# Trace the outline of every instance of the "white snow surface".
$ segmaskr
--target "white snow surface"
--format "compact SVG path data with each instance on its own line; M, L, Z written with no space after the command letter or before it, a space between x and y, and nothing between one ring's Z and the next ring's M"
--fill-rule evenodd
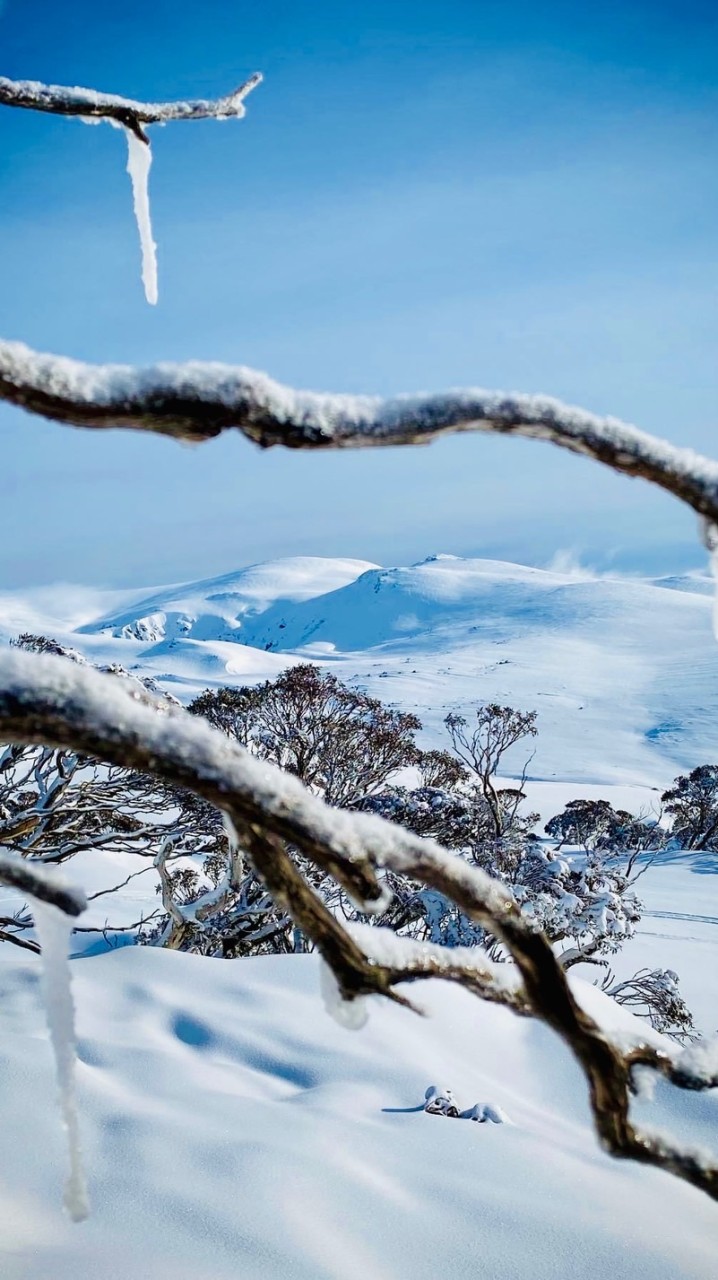
M354 1034L336 1025L321 1008L316 957L294 956L227 962L147 949L127 949L73 964L79 1043L78 1087L93 1206L91 1219L74 1227L58 1209L62 1148L52 1097L52 1066L37 993L38 963L0 950L4 1032L0 1045L2 1133L13 1160L0 1168L0 1270L5 1280L71 1280L98 1275L114 1280L235 1280L236 1275L286 1280L434 1280L438 1276L493 1280L603 1280L707 1280L714 1275L717 1207L699 1192L657 1171L610 1159L599 1151L589 1124L584 1084L574 1063L547 1030L438 981L413 990L428 1018L372 999L368 1025ZM692 1141L718 1137L716 1099L659 1089L654 1104L640 1103L645 1118ZM389 1110L416 1106L432 1079L447 1082L460 1108L480 1107L511 1115L512 1124L460 1124L421 1112ZM575 984L591 1011L630 1035L634 1021L591 989Z

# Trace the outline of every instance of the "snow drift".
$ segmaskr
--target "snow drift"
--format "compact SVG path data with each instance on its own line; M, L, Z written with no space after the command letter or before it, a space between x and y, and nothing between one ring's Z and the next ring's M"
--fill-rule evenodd
M37 997L38 963L0 953L5 1035L0 1043L2 1132L13 1161L0 1171L3 1223L0 1270L8 1280L77 1280L77 1276L153 1276L157 1280L234 1277L351 1280L434 1280L439 1275L496 1280L599 1280L706 1280L714 1275L716 1206L692 1188L653 1170L609 1160L596 1149L579 1072L550 1032L438 981L420 991L429 1018L373 1001L368 1026L357 1034L338 1027L321 1008L315 957L280 957L230 963L147 949L128 949L73 964L80 1052L78 1087L94 1217L78 1229L61 1216L58 1191L64 1156L53 1100L51 1057ZM717 1101L661 1090L649 1113L662 1126L705 1141L717 1133ZM463 1106L478 1104L507 1112L514 1124L456 1124L426 1113L390 1113L421 1101L431 1080L447 1082ZM634 1021L588 988L591 1012L629 1030Z

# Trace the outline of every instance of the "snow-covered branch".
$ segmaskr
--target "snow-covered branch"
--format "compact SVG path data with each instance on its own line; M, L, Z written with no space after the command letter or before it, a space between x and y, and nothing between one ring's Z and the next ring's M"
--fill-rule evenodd
M718 525L718 463L655 437L612 418L602 418L548 397L468 389L430 395L407 395L390 399L293 391L250 369L213 363L162 364L153 367L95 366L30 350L22 344L0 341L0 398L46 418L73 425L96 428L131 428L198 442L235 428L262 447L277 445L299 449L324 449L425 443L446 434L473 431L542 440L593 459L627 475L642 477L673 494L710 522Z
M108 119L124 126L146 144L150 141L142 125L182 120L242 118L245 113L244 101L248 95L262 80L261 73L255 73L230 94L215 100L198 100L146 103L85 88L48 85L33 81L14 81L0 76L0 105L12 106L61 115L81 117L87 119Z
M0 882L5 884L39 901L57 907L65 914L71 917L78 917L86 907L86 898L82 891L68 885L47 869L41 866L0 850Z
M506 887L429 840L415 836L375 816L333 810L290 775L252 756L205 722L171 706L148 702L122 682L60 658L9 650L0 656L0 735L10 741L45 742L143 770L196 793L227 812L249 857L274 898L315 943L332 972L342 999L352 1005L358 997L380 994L407 1004L395 984L439 973L511 1008L529 1012L552 1028L570 1049L586 1076L597 1133L606 1151L672 1172L718 1199L718 1167L700 1155L638 1132L629 1115L633 1071L638 1063L655 1067L681 1088L704 1089L715 1084L715 1066L683 1055L673 1074L649 1046L620 1047L577 1005L549 942L524 919ZM406 875L448 896L467 916L485 925L511 953L520 981L502 984L490 966L457 952L453 960L440 949L423 950L401 939L393 939L390 955L382 933L371 940L346 928L321 901L286 850L285 841L338 880L366 907L382 907L381 867Z

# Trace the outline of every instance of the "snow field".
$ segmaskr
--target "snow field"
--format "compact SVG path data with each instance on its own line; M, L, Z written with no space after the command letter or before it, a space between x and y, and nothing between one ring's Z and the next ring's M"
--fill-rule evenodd
M75 1227L59 1211L64 1155L52 1087L52 1065L37 992L37 963L0 955L4 1008L2 1130L13 1161L0 1171L0 1200L4 1207L0 1268L7 1280L79 1280L97 1274L124 1280L288 1276L289 1280L464 1277L597 1280L609 1273L618 1280L706 1280L714 1274L716 1209L704 1196L664 1174L611 1160L599 1152L589 1125L583 1082L571 1060L548 1031L438 981L413 990L429 1018L372 1000L368 1025L357 1033L338 1027L321 1008L316 958L292 956L227 963L156 950L131 948L73 963L79 1042L78 1092L93 1211L88 1222ZM463 1106L477 1101L508 1112L514 1124L453 1124L433 1115L386 1113L419 1102L430 1080L447 1081ZM656 1126L693 1133L690 1115L698 1106L704 1141L718 1126L716 1101L663 1091L649 1112ZM633 1020L589 989L590 1009L629 1029Z

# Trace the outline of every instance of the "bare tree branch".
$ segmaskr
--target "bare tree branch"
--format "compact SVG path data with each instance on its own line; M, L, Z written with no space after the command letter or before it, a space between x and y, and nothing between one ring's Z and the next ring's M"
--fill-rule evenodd
M86 907L86 899L82 891L68 885L35 864L0 850L0 882L31 896L40 901L56 906L66 914L75 917L79 916Z
M673 494L710 522L718 525L718 464L687 449L681 449L613 418L602 418L550 398L470 389L437 394L384 399L293 391L248 368L196 362L180 365L166 364L140 369L124 366L95 366L35 352L21 344L0 341L0 399L57 422L89 428L129 428L199 442L235 428L261 447L277 445L299 449L324 449L426 443L443 435L460 432L493 433L547 441L633 477L642 477Z
M25 939L0 927L0 941L7 942L38 955L42 952L39 945L33 941Z
M245 114L244 99L262 80L261 73L255 73L230 94L215 100L197 100L156 103L144 103L112 94L101 93L91 89L47 85L33 81L14 81L0 76L0 105L24 108L55 114L93 119L110 119L128 128L144 143L149 144L149 138L142 125L182 120L242 118Z
M628 1053L628 1060L632 1070L641 1066L647 1066L659 1073L676 1086L686 1090L699 1091L718 1087L718 1041L695 1042L675 1059L655 1048L644 1045L637 1046Z
M130 873L123 881L108 888L87 895L87 903L93 901L100 897L110 895L115 893L124 887L132 880L144 874L153 868L147 866L136 872Z
M558 1034L576 1058L586 1077L597 1134L607 1152L668 1170L718 1199L718 1167L697 1154L641 1133L631 1122L629 1111L635 1066L644 1064L669 1075L675 1085L696 1090L714 1087L714 1074L684 1055L673 1073L650 1045L636 1045L627 1054L579 1007L548 941L530 928L506 887L434 844L370 815L331 810L294 778L251 756L212 727L182 711L141 700L120 682L59 658L9 651L0 656L0 735L12 741L42 741L102 757L113 763L138 767L195 792L227 812L267 888L313 941L332 970L342 996L349 1001L370 993L407 1003L394 984L438 974L460 982L478 993L539 1018ZM503 993L488 965L484 973L463 962L453 967L444 953L417 957L415 945L395 938L389 964L379 941L374 960L320 901L285 850L285 840L367 905L382 903L377 868L389 867L442 892L472 918L491 930L510 951L523 984Z

